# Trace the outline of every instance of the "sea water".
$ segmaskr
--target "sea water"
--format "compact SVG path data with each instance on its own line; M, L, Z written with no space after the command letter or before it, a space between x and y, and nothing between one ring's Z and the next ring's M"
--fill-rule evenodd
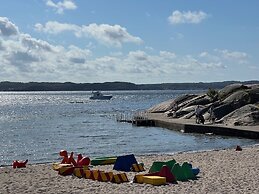
M123 123L115 121L118 115L131 115L137 112L143 111L159 103L187 93L200 93L204 91L190 90L181 91L171 90L164 91L116 91L104 92L104 94L114 95L111 100L88 100L92 92L0 92L0 166L5 165L11 165L13 160L23 160L28 159L30 163L39 163L59 161L59 151L63 149L76 154L80 153L84 156L95 157L110 156L126 154L133 154L137 155L161 153L171 153L187 151L194 151L227 148L234 147L238 145L244 146L258 143L258 141L248 139L217 136L211 136L199 134L186 134L171 130L155 127L136 127L129 123Z

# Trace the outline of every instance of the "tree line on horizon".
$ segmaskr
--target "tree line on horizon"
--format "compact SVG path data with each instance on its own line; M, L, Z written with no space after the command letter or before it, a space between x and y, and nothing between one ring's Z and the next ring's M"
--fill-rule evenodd
M252 81L233 81L213 82L205 83L207 82L189 83L170 83L148 84L136 84L128 82L115 82L93 83L78 83L66 82L62 83L56 82L26 82L28 83L20 82L12 82L6 81L0 82L0 91L98 91L96 90L103 91L128 90L199 90L216 89L220 89L228 85L236 83L247 84L259 84L259 81L254 80Z

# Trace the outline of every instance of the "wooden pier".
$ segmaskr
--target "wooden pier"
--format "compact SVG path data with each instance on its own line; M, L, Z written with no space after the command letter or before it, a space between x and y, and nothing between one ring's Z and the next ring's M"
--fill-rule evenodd
M116 118L117 122L121 122L132 123L133 125L140 126L154 126L154 121L150 119L148 119L147 114L144 112L137 112L133 114L121 114L116 116Z

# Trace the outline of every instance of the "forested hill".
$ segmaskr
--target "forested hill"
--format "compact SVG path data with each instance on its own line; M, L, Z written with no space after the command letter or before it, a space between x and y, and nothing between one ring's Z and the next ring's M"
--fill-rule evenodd
M205 83L201 82L197 83L172 83L150 84L137 84L126 82L115 82L93 83L77 83L67 82L63 83L53 82L30 82L26 83L18 82L10 82L6 81L4 82L0 82L0 91L93 91L97 90L104 91L127 90L191 90L189 89L196 90L207 90L208 88L215 89L219 89L224 87L227 85L235 83L250 84L259 84L259 81L244 81L246 82L233 81L215 82Z

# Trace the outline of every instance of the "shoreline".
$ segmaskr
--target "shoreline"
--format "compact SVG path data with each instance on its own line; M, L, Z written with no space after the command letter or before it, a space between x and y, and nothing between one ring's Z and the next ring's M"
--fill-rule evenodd
M232 146L231 147L219 148L210 149L196 150L183 151L169 152L151 153L135 154L134 153L135 157L144 157L161 156L171 156L181 154L201 153L206 152L216 151L223 150L233 149L236 147ZM51 164L56 162L60 162L60 160L55 160L51 161L41 162L36 162L30 163L30 161L29 160L28 165L44 165ZM248 145L242 145L242 148L249 148L254 146L258 146L259 148L259 142L254 144ZM12 164L2 164L4 165L0 165L0 168L8 167L12 167ZM96 157L90 157L90 159L94 159ZM122 154L121 154L117 156L124 155ZM133 153L129 153L127 154L131 154ZM126 153L125 154L126 156Z
M233 149L236 147L232 146L229 146L231 147L219 148L210 149L194 150L184 151L168 152L152 153L134 154L135 156L136 157L147 157L167 155L170 156L181 154L201 153L206 152L216 151L223 150ZM44 165L51 164L55 162L59 162L61 160L55 160L51 161L41 162L36 162L30 163L30 161L29 160L28 165ZM240 147L244 148L248 148L252 147L257 146L259 147L259 142L254 144L248 145L243 145ZM4 164L0 165L0 168L8 167L12 167L12 166L11 162L10 164ZM94 159L96 157L90 157L90 159ZM117 156L124 155L122 154L121 154ZM133 154L133 153L127 153L129 154ZM125 154L126 156L126 153Z
M117 184L108 182L100 182L87 179L82 179L72 176L59 176L56 171L52 170L51 164L33 164L29 165L25 168L15 169L9 166L0 168L0 193L88 193L149 193L153 194L158 193L259 193L258 185L259 181L258 177L259 171L258 167L259 155L259 144L243 147L243 151L236 151L235 148L206 151L187 153L186 152L174 154L159 154L139 156L135 156L138 162L143 162L147 170L146 173L154 161L167 161L173 159L180 163L186 161L192 163L193 167L198 167L201 171L197 179L184 182L178 180L178 184L171 184L160 186L154 186L146 184L128 183ZM112 171L113 164L104 166L97 166L92 168L107 171ZM134 172L127 172L128 179L132 181L135 174Z

